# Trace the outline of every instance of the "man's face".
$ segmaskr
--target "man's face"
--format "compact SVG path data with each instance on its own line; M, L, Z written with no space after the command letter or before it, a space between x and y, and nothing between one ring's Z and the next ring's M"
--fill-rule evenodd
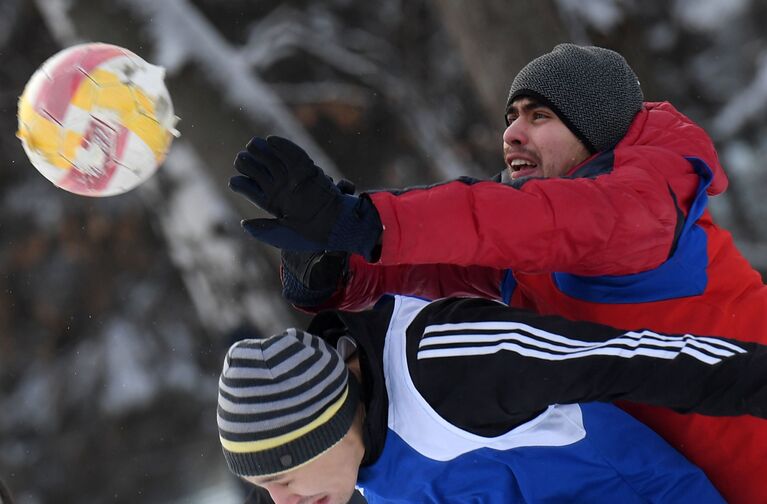
M266 489L276 504L346 504L350 499L354 491L359 467L365 451L360 431L353 425L345 437L329 450L310 462L300 467L274 476L266 477L251 476L243 478L249 482Z
M543 177L557 177L565 175L569 170L583 161L590 155L587 149L551 109L530 98L522 97L513 102L507 117L509 124L503 134L504 159L512 179L530 176Z

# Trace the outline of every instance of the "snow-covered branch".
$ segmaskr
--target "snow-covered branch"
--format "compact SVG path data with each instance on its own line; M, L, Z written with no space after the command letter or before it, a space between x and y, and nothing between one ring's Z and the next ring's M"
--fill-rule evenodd
M409 79L396 73L397 50L383 40L358 30L346 30L336 24L329 24L327 16L306 15L292 9L279 7L273 14L254 26L249 41L243 50L243 58L259 68L274 62L274 54L287 56L299 50L314 56L336 70L351 76L384 96L397 110L397 116L401 117L403 125L413 137L413 143L426 159L431 161L440 178L450 179L465 175L478 175L481 171L469 161L458 158L452 150L455 140L433 110L428 107L428 101ZM371 50L372 58L361 52L367 49ZM319 27L317 19L324 19ZM275 24L266 24L267 19ZM350 50L349 41L355 50Z
M276 288L278 281L274 273L275 258L262 255L266 249L249 238L238 226L239 218L215 188L193 147L179 140L174 146L159 175L162 184L172 187L173 191L161 191L158 183L147 183L139 189L158 217L173 263L179 268L202 324L215 334L222 334L248 323L265 335L281 331L294 316Z
M146 20L146 25L158 49L157 62L172 71L185 61L194 61L217 88L221 90L221 96L235 109L240 108L256 124L270 123L276 132L288 137L306 149L315 161L333 178L343 178L335 164L295 117L276 93L252 71L250 67L241 57L241 52L228 43L192 3L186 0L167 0L160 2L153 0L121 0L121 3Z
M717 115L712 121L715 137L728 138L738 134L750 123L757 119L763 119L767 110L767 51L759 59L756 65L756 71L753 80L745 87L738 92L734 93Z

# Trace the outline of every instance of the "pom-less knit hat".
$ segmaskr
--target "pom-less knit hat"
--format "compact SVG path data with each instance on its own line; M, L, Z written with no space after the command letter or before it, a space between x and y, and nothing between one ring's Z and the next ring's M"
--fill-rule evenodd
M356 380L350 378L345 364L338 352L321 339L306 332L290 329L283 333L264 339L250 339L237 342L229 350L225 359L219 383L218 410L218 428L225 458L231 471L239 476L266 476L296 468L316 458L340 441L351 427L358 403L358 391Z
M624 58L612 50L591 46L583 46L568 43L557 45L552 51L531 61L517 74L511 86L506 108L507 114L513 101L520 97L530 97L549 107L592 153L612 148L626 133L634 117L642 108L643 96L638 79Z

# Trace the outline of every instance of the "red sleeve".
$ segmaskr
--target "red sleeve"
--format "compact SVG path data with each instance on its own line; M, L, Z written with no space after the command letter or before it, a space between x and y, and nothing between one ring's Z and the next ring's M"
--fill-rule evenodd
M466 296L499 299L504 270L478 266L462 267L450 265L432 264L412 266L408 265L385 266L367 263L361 256L353 255L350 259L349 270L350 274L345 287L328 303L335 308L345 310L362 310L370 307L385 293L411 295L433 300L449 296Z
M682 156L671 156L665 151L648 147L620 155L616 149L614 168L610 173L593 178L531 179L519 189L500 183L485 181L472 183L457 181L422 189L414 189L398 194L383 192L370 195L380 215L383 225L381 265L414 264L435 264L474 265L532 273L558 271L584 275L628 274L654 268L667 259L674 237L678 214L672 191L685 213L699 180L689 163Z

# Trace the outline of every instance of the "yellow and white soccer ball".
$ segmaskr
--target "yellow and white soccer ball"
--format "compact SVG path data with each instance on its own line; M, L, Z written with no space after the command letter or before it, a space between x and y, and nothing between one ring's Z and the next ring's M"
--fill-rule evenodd
M127 49L103 43L87 43L65 49L50 58L33 74L20 97L18 107L18 135L32 164L55 185L72 193L89 196L112 196L131 190L153 175L166 156L174 136L178 136L172 102L164 82L164 69L149 63Z

